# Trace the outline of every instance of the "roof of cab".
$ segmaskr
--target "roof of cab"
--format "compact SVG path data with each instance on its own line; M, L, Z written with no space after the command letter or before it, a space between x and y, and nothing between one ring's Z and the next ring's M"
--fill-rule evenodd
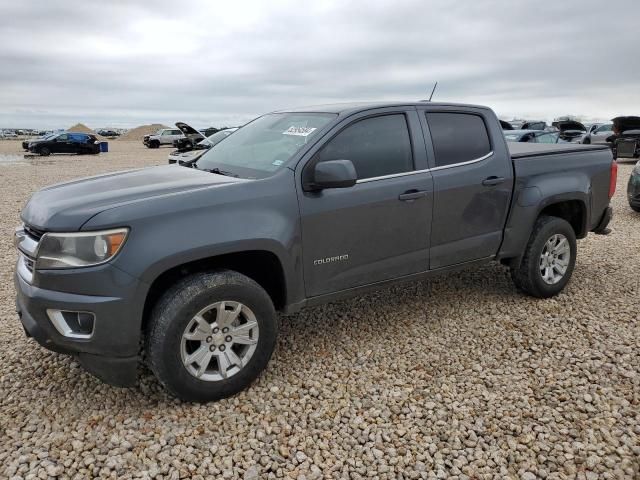
M445 106L469 108L477 108L488 109L488 107L482 106L456 103L420 101L416 102L397 101L397 102L388 101L386 102L360 102L340 103L308 106L279 110L272 113L299 113L297 112L321 113L349 114L376 108L382 108L414 106L423 106L427 105L434 106Z

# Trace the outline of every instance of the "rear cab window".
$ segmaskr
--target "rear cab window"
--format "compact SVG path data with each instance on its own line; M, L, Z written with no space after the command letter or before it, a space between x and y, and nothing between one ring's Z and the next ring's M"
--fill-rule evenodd
M435 168L455 165L480 159L486 156L492 152L491 144L487 127L481 115L470 113L427 112L426 115L435 154Z

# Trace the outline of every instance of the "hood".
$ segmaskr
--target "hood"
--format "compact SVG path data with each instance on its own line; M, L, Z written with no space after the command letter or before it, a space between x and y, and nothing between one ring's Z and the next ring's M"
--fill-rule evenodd
M199 137L204 138L204 135L194 128L187 124L183 122L176 122L175 124L178 129L187 137Z
M586 127L581 123L577 121L569 120L565 120L561 121L556 121L551 124L562 132L569 130L580 131L587 131Z
M35 193L31 198L21 214L24 223L39 230L64 231L76 231L93 216L103 211L129 203L148 200L159 197L197 189L216 187L232 183L242 182L246 180L209 173L195 169L176 166L161 166L114 173L72 181L47 187Z
M620 132L624 132L630 130L635 130L640 129L640 117L634 116L619 116L621 117L616 117L612 119L613 124L617 127Z

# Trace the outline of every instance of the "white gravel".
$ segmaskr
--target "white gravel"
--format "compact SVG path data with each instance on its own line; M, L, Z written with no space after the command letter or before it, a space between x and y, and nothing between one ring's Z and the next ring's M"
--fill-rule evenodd
M629 209L624 194L632 164L621 165L611 236L592 236L579 242L579 255L573 279L564 293L552 300L535 300L516 292L504 267L493 265L435 280L397 287L282 318L279 344L269 367L252 388L230 399L206 405L183 404L167 396L147 372L136 390L107 387L82 370L71 358L48 352L25 337L14 310L12 233L29 193L47 184L73 177L165 162L168 149L147 150L138 143L111 142L112 153L97 157L60 157L16 163L0 162L1 201L0 208L0 330L0 478L20 478L289 478L412 479L416 478L503 479L640 479L640 247L640 216ZM17 142L0 142L0 153L20 153Z

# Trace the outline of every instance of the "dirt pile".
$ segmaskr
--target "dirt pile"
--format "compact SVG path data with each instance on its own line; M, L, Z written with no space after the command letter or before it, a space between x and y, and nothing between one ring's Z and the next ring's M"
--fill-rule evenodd
M97 140L104 140L104 138L96 133L96 132L82 123L78 123L68 128L66 131L71 132L81 133L85 133L96 136Z
M128 131L124 134L119 137L118 140L141 141L145 135L149 135L153 134L158 130L164 128L170 128L162 124L151 124L149 125L143 125L132 129Z

